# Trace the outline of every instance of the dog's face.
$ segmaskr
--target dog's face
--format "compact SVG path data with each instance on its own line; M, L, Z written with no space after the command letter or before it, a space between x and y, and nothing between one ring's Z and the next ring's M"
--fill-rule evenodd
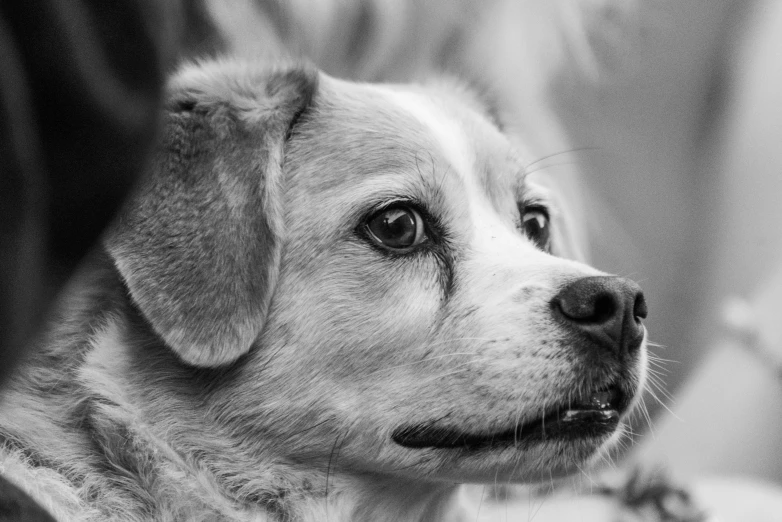
M359 85L301 73L236 77L237 67L214 65L207 70L192 70L179 77L174 131L152 187L140 198L159 202L131 212L108 245L134 299L160 336L187 362L202 366L232 365L208 396L219 430L251 460L273 457L303 467L458 481L533 480L566 473L597 453L613 436L642 385L645 363L642 295L636 285L560 256L566 249L552 219L558 211L525 173L525 161L469 92L447 84L429 87ZM206 188L187 188L192 171L204 172ZM190 167L188 157L210 157ZM257 106L276 96L261 115ZM165 181L175 170L177 182Z

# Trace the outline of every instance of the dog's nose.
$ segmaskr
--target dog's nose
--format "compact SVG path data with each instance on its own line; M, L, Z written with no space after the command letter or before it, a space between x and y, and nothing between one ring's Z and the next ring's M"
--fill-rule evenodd
M580 278L568 284L551 301L555 312L570 324L585 334L598 344L620 356L636 351L643 341L644 329L641 320L647 317L647 307L642 290L636 283L628 279L614 276L597 276Z

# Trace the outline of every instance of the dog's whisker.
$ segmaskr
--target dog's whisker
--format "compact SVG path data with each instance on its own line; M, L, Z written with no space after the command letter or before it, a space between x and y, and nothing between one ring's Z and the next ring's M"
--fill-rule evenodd
M471 341L492 342L497 340L496 338L484 337L457 337L451 338L443 339L427 343L424 347L429 348L440 346L444 344L460 342L465 341Z
M647 375L650 381L653 380L657 384L662 385L666 382L666 378L671 373L666 369L647 368Z
M332 461L337 450L337 447L340 441L341 434L338 434L335 440L331 450L329 458L326 472L325 483L325 488L324 497L328 499L329 491L329 481L331 473L332 465Z
M528 163L524 166L524 170L526 171L531 167L549 159L550 159L568 154L572 154L582 152L589 152L601 150L601 147L591 146L585 146L583 147L577 147L553 153L542 156L532 162Z
M664 388L662 385L655 383L655 391L661 394L666 401L672 405L676 403L676 399L666 390Z
M529 514L528 521L533 521L540 511L548 498L550 498L550 493L555 490L554 479L551 471L549 468L549 478L550 480L549 491L547 494L540 496L540 502L532 513ZM534 505L534 503L531 504Z
M590 485L590 486L594 485L598 485L597 484L589 473L584 470L576 461L572 461L575 466L579 471L584 478L586 478Z
M648 381L649 385L644 391L649 394L649 396L656 400L658 399L655 395L655 390L661 390L662 388L658 386L656 382L654 382L653 378L650 376Z
M680 421L682 421L682 419L677 415L661 400L660 399L653 390L649 389L648 390L648 391L651 397L656 401L676 419Z
M656 385L658 388L663 389L665 388L666 378L670 372L656 370L648 368L647 378L649 383Z
M647 423L649 431L652 437L652 439L656 439L656 434L654 430L653 422L649 413L647 405L645 401L645 397L641 395L640 400L640 408L641 412Z
M611 457L611 451L607 451L605 452L600 452L599 455L600 462L601 462L603 467L608 468L614 468L614 463ZM622 443L621 440L617 440L616 445L621 447ZM590 494L592 491L592 484L590 484Z
M425 177L424 176L422 171L420 167L420 164L418 152L416 152L414 156L414 162L416 167L416 171L418 174L421 181L424 185L428 185L429 184Z
M655 390L660 392L664 397L673 402L674 402L674 398L669 394L664 385L664 382L662 376L655 373L650 373L648 377L648 382Z
M540 165L535 168L526 170L526 174L529 175L534 173L543 171L561 166L580 165L580 162L573 160L575 161L565 161L553 162L545 164Z
M483 503L486 492L486 487L484 484L481 489L481 493L477 509L476 516L476 522L480 521L480 513Z
M655 372L650 372L648 375L648 382L651 388L661 393L664 397L672 402L675 402L673 397L669 394L665 387L664 383L663 376Z
M499 467L495 465L495 472L493 482L494 487L494 491L492 497L496 497L499 491L498 477L499 473Z
M630 445L623 439L619 439L617 442L617 451L625 452L629 451ZM618 466L616 456L611 452L607 455L609 462L609 467L612 469L617 469Z
M509 489L511 486L512 479L511 477L515 476L517 469L521 462L521 454L517 454L515 458L514 457L514 462L511 474L508 477L506 485Z
M658 379L662 382L669 372L667 370L663 369L647 368L648 375L650 378Z
M434 159L431 153L429 153L429 158L432 169L431 175L433 179L429 179L424 173L421 167L421 160L418 152L416 152L414 158L416 170L423 186L427 187L433 198L442 197L441 189L436 181L434 167L435 166Z
M652 368L648 368L647 371L650 382L653 378L658 385L664 382L664 378L669 375L669 372L665 370L657 370Z
M668 346L648 340L646 342L648 346L649 346L662 349L668 349ZM673 360L669 362L679 362L677 361L673 361Z
M667 366L666 362L653 359L649 359L649 364L653 366L655 371L662 372L666 374L670 371Z
M648 359L659 363L674 364L679 364L682 362L677 360L664 358L658 354L652 352L648 353ZM659 347L666 348L662 345L655 345Z
M667 365L663 362L658 362L650 359L649 363L648 372L654 375L659 377L664 380L665 377L669 375L670 371Z
M655 352L649 352L647 355L649 360L652 360L659 363L667 363L671 362L673 363L677 362L677 361L670 359L665 358L663 357L659 354Z

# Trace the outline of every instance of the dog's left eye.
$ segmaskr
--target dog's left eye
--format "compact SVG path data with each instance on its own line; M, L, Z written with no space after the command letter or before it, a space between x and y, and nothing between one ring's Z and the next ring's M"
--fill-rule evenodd
M539 248L545 251L549 251L550 233L550 224L548 214L544 208L540 207L528 207L523 213L521 221L521 227L526 236L532 240Z
M423 220L416 210L407 206L400 205L387 208L378 212L367 221L366 227L372 239L377 243L391 250L404 252L422 243L426 240Z

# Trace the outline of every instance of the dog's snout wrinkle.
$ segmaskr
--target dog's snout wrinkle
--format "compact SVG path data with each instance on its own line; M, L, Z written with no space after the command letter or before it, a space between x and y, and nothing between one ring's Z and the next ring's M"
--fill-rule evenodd
M648 314L646 302L642 291L638 284L628 279L614 276L591 276L577 279L566 286L553 298L552 305L555 314L603 347L616 354L621 356L634 351L640 346L644 336L644 328L642 321Z

